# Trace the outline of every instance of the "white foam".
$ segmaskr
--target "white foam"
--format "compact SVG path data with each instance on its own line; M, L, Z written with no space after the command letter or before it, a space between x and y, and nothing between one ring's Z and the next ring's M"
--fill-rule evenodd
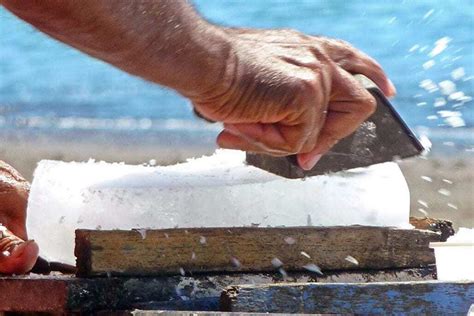
M422 19L424 20L431 16L433 14L435 10L434 9L430 9L427 13L426 12Z
M186 163L164 167L150 167L90 161L86 163L68 163L56 161L41 161L36 169L31 191L28 209L28 227L31 237L39 243L42 255L57 260L73 262L74 229L79 228L93 229L99 226L104 229L196 227L267 226L348 225L407 226L409 217L409 194L406 182L398 166L394 163L380 164L367 168L298 180L285 179L245 164L243 151L220 150L213 156L190 160Z

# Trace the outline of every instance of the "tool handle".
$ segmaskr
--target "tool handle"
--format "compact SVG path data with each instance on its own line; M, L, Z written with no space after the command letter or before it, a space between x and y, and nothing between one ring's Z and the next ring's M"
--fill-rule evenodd
M40 256L37 260L34 266L31 271L31 272L39 274L48 274L54 271L59 272L66 274L72 274L76 273L76 267L72 265L67 264L53 261L51 262L47 260Z

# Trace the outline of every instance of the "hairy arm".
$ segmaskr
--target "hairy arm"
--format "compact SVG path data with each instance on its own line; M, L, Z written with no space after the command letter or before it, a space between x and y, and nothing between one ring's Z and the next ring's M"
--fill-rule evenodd
M130 73L177 90L183 94L191 97L202 93L212 88L224 68L225 57L229 51L223 31L203 20L186 0L80 0L3 0L2 3L8 10L45 33L92 56L103 60Z
M270 154L276 156L298 154L299 165L308 170L339 140L351 134L375 109L375 99L349 74L358 73L368 76L389 96L395 94L395 89L378 63L367 55L343 41L310 36L289 30L246 30L219 27L203 21L187 0L4 0L3 5L19 17L49 35L86 53L143 78L172 88L191 99L196 111L208 120L224 122L224 130L216 140L221 147Z

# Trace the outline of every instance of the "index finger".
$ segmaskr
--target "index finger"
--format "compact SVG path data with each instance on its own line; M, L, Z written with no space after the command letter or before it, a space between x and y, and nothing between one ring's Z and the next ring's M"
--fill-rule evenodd
M336 77L337 78L333 84L335 88L335 96L329 103L327 116L314 149L307 153L298 154L297 159L300 166L304 169L308 170L313 168L320 156L324 154L341 139L350 135L376 110L376 102L372 95L351 75L342 70Z
M328 54L333 61L342 68L352 74L363 74L373 81L382 91L387 96L394 96L396 93L396 88L388 77L380 64L374 59L362 51L356 48L350 44L344 41L328 38L324 38L325 42L325 49L327 50ZM318 43L322 38L317 38Z
M380 64L372 58L364 53L359 51L357 53L355 58L340 66L345 70L353 74L362 74L366 76L374 82L381 90L386 96L390 97L396 95L396 89L392 81L388 78Z

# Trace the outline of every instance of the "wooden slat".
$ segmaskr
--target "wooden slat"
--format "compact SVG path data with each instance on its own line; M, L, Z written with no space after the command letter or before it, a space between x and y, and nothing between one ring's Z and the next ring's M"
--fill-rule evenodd
M429 242L441 240L439 234L429 231L375 227L352 226L348 227L237 228L204 228L148 230L144 239L139 232L115 230L110 231L76 230L76 250L78 276L94 276L106 274L136 276L149 276L187 272L274 271L280 261L286 271L299 271L309 264L316 264L323 270L372 269L419 267L434 263L433 251L428 247ZM358 266L345 259L348 255L358 259Z
M28 282L19 281L22 277L0 277L0 312L29 312L34 311L52 313L61 313L66 311L68 293L66 280L56 278L47 280L42 277L34 278L28 278Z
M164 309L214 311L219 309L219 298L223 289L231 285L244 284L268 284L286 282L364 282L404 280L409 281L433 280L435 272L435 266L424 268L382 271L362 271L335 272L322 276L306 273L289 273L285 280L280 273L272 274L263 273L257 274L249 274L235 273L227 275L202 275L191 277L175 276L135 278L124 277L98 278L78 278L65 275L0 277L0 311L35 312L64 312L79 311L86 312L102 310Z
M277 315L282 316L278 313L256 313L234 312L201 312L203 311L198 312L194 311L191 312L187 311L154 311L137 310L121 314L120 316L129 316L127 315L134 316L258 316L263 315L268 316ZM306 315L308 314L292 314L292 316Z
M466 315L471 305L474 301L474 282L449 282L428 281L424 282L406 282L351 284L325 283L263 285L257 286L238 286L229 288L222 294L221 307L223 311L244 312L312 313L359 314L385 315L390 314L417 315Z

